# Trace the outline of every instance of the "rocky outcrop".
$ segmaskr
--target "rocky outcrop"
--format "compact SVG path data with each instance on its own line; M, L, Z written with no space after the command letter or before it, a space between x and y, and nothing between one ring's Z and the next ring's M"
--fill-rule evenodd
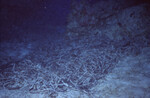
M91 36L96 34L98 36L102 34L107 35L109 38L114 40L115 39L120 40L127 36L128 37L134 37L134 36L143 34L144 35L148 33L150 25L150 5L147 3L140 1L142 2L136 2L136 0L131 1L127 0L120 0L122 1L114 0L93 0L95 1L87 0L83 0L79 2L73 2L72 5L72 11L68 18L68 24L67 28L68 28L67 36L70 40L71 39L78 37L78 38L84 36ZM92 2L96 1L95 2L97 3L90 3Z

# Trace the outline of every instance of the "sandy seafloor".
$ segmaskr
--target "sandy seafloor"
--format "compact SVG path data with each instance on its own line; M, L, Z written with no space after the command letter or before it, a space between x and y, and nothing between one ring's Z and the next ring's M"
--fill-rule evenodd
M45 39L45 40L26 42L2 42L0 45L1 45L0 52L0 57L1 65L5 65L10 64L10 66L13 66L11 70L15 72L8 77L12 76L11 77L10 79L15 79L13 80L18 81L12 86L17 85L19 85L19 88L11 87L13 88L6 86L7 82L11 84L8 80L6 82L4 87L1 82L0 93L0 98L150 98L150 47L143 48L142 52L140 54L136 55L131 55L125 56L119 60L114 69L103 78L99 80L97 80L97 84L90 89L90 94L83 90L74 89L74 88L68 86L68 88L65 92L61 91L56 93L48 93L48 89L46 93L42 93L45 91L33 92L32 93L29 89L32 83L35 83L35 81L44 79L45 75L51 74L47 68L43 67L42 68L42 63L30 60L34 58L28 58L28 55L38 55L34 57L39 58L37 57L44 56L48 53L44 50L45 49L50 45L47 43L52 41L50 40ZM30 75L26 77L22 76L24 72L30 69L34 69L35 68L37 72L38 71L39 71L37 76L34 76ZM18 72L17 66L23 66L21 65L15 65L18 61L23 62L21 61L26 62L34 67L30 68L28 67L30 66L24 66L19 68L23 68L26 67L25 69ZM1 72L0 77L1 81L5 78ZM52 51L47 52L50 54L52 53L54 56L54 51ZM19 78L17 77L24 78L22 82ZM35 51L40 51L45 51L41 53ZM66 50L62 49L58 52ZM60 44L62 44L62 41L60 41ZM67 45L63 47L67 48ZM28 80L29 77L33 77L29 79ZM8 66L8 71L9 69L9 65ZM52 59L48 59L46 60L50 60ZM43 84L47 82L43 82ZM60 40L55 40L58 41Z

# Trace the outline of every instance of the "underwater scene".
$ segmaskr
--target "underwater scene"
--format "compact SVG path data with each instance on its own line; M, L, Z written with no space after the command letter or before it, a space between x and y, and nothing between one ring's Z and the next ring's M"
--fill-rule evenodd
M150 98L150 4L149 0L0 0L0 75L0 98Z

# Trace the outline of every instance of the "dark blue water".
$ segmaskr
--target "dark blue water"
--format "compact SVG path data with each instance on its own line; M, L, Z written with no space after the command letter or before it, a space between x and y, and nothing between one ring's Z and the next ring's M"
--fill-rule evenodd
M22 38L26 35L30 33L32 37L32 34L36 34L40 36L43 36L43 34L48 33L54 35L56 34L56 37L58 34L56 33L65 32L65 28L67 20L67 17L69 13L70 9L70 0L25 0L21 1L17 0L10 1L12 0L5 1L7 0L1 0L1 9L0 13L1 27L0 26L1 32L1 41L5 41L12 40L16 38ZM60 29L60 32L58 32L58 29ZM58 26L60 27L57 27Z

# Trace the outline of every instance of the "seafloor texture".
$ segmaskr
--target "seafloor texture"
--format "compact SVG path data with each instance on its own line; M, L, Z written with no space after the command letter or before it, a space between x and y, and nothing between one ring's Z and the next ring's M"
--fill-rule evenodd
M66 36L56 35L51 36L50 34L40 35L36 35L35 39L33 40L30 34L26 37L25 41L17 41L19 40L2 42L0 44L0 98L150 98L150 34L149 30L150 24L150 14L147 12L150 12L150 5L146 3L136 3L132 2L128 5L127 3L125 6L123 1L119 3L112 3L111 0L97 2L95 3L91 1L87 2L83 0L83 2L72 2L72 12L68 17L68 22ZM58 32L61 27L56 29L56 33ZM110 6L106 8L104 5Z

